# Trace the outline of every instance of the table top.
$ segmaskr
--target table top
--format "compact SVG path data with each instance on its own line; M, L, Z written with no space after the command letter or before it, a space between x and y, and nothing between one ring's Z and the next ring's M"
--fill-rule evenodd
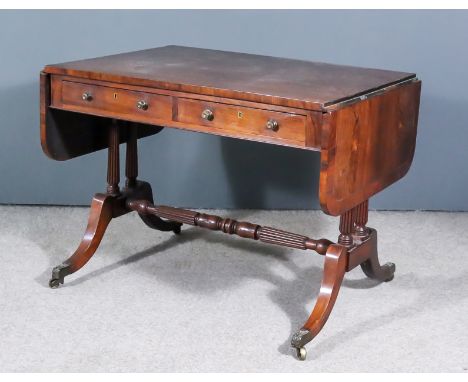
M384 70L355 67L240 53L178 46L163 47L46 66L44 72L52 74L68 75L93 80L99 80L171 90L285 106L316 110L323 110L332 105L414 78L416 74Z

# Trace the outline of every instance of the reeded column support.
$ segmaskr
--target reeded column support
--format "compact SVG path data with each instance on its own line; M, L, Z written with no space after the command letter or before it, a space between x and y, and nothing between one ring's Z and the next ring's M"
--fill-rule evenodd
M353 208L340 216L340 220L339 227L340 234L338 238L338 243L348 248L353 247L353 239L352 235L354 228L356 210Z
M144 199L151 203L154 203L152 188L148 183L137 181L138 173L138 148L137 144L138 140L138 131L136 126L130 126L129 137L126 147L126 161L125 166L126 184L125 188L127 191L131 191L139 187L145 189ZM145 224L150 228L162 231L171 231L176 234L180 234L182 224L174 221L165 221L158 217L158 216L146 214L139 214L140 217ZM142 195L134 197L144 197Z
M340 234L338 238L338 243L347 247L347 248L351 248L356 245L362 240L369 236L369 230L366 226L368 219L368 200L366 200L340 216L340 222L339 226Z
M361 239L365 238L369 236L369 230L366 226L368 219L368 199L360 204L355 208L355 225L354 229L355 235Z
M137 138L138 133L137 128L138 127L132 126L129 134L129 139L126 146L126 166L125 170L126 180L126 187L128 188L135 187L138 174L138 161Z
M107 181L107 194L112 195L116 195L120 194L119 184L120 182L120 171L119 148L120 139L119 134L119 127L116 121L114 119L109 127L109 139L108 158Z

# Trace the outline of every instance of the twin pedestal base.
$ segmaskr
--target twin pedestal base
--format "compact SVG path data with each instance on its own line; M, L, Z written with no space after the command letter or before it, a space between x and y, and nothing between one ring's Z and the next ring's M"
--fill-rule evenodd
M64 282L64 277L75 272L86 264L96 251L111 220L132 211L137 211L145 224L152 228L163 231L170 231L180 235L182 224L197 226L277 245L306 250L313 250L325 257L324 272L319 295L312 313L301 329L293 335L291 345L296 351L299 359L304 360L306 356L305 345L319 333L325 324L334 306L345 273L359 265L368 277L382 281L391 281L396 267L391 263L380 266L377 253L377 232L364 226L367 221L367 203L352 210L349 215L341 218L353 224L340 224L341 233L338 245L326 239L316 240L308 237L273 228L217 216L204 214L189 210L153 205L153 197L150 183L135 180L121 192L95 195L92 202L88 224L82 241L73 255L63 263L53 269L49 286L55 288Z
M382 281L391 281L396 267L391 263L380 266L377 253L377 231L366 227L368 216L368 201L363 202L340 216L340 233L337 244L325 239L314 239L301 235L248 222L239 222L235 220L188 210L164 206L154 206L150 183L138 181L137 129L129 130L129 139L127 143L125 172L126 178L126 187L120 192L119 129L117 122L113 121L108 130L109 139L107 181L107 194L95 194L92 202L88 224L82 241L73 255L63 263L53 269L49 286L55 288L64 282L64 277L75 272L86 264L96 251L111 220L132 211L136 211L146 225L157 230L168 231L180 234L182 224L197 226L267 243L305 250L312 250L325 257L324 272L319 295L312 313L301 329L293 335L291 343L299 359L304 360L306 356L305 344L311 341L323 328L334 306L345 273L359 265L368 277Z

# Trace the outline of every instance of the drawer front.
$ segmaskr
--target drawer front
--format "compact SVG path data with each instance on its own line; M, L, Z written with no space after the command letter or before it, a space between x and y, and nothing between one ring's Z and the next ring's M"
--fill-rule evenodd
M63 80L61 88L61 95L60 99L61 105L55 105L70 110L118 118L129 118L144 121L163 120L167 121L172 119L172 100L170 96L160 95L142 92L97 85L74 82Z
M216 133L241 134L268 141L281 141L301 146L305 145L306 117L302 115L251 108L204 101L181 98L177 100L177 121L184 124L204 126Z

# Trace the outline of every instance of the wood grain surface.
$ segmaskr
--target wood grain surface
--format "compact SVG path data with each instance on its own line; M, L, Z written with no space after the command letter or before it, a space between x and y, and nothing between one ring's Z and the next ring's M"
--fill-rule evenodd
M167 46L158 48L46 66L45 73L68 75L82 78L122 83L229 98L314 110L321 110L338 102L415 77L412 73L354 67L249 54L176 46Z
M421 82L415 81L377 96L336 111L325 113L322 128L322 145L319 199L323 211L336 216L344 213L401 178L407 173L412 162L415 150Z

